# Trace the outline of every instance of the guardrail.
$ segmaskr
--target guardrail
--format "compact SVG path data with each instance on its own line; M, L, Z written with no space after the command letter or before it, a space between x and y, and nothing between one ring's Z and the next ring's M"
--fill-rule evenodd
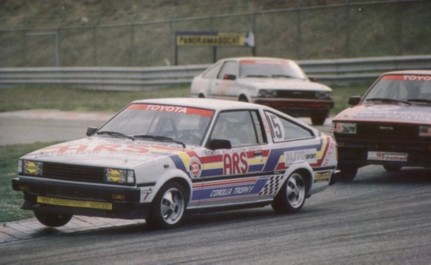
M189 85L193 77L205 69L210 65L188 65L186 66L144 67L140 68L136 67L41 67L15 68L0 68L0 87L9 87L31 85L52 85L73 86L104 90L143 90L178 85ZM335 86L344 84L371 81L375 79L383 72L398 70L419 69L431 69L431 55L419 55L417 56L379 57L374 57L355 59L311 60L297 61L307 75L331 86Z

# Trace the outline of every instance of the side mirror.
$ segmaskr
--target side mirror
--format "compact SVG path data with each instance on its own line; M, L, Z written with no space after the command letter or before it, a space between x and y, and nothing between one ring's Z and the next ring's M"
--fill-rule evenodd
M231 149L231 142L229 140L221 139L211 139L208 145L208 148L212 150L223 149Z
M235 80L236 78L236 76L234 75L226 74L223 76L223 80Z
M349 96L348 104L351 106L357 105L361 100L361 96L351 96L350 98Z
M98 128L96 127L88 127L86 133L87 136L91 136L95 134L97 132Z

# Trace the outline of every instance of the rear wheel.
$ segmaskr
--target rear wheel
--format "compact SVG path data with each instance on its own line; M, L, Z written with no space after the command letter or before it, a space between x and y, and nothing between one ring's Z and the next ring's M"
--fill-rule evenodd
M149 216L146 221L151 227L158 228L170 228L178 226L183 220L187 203L186 198L186 193L183 187L179 183L175 182L169 182L163 186L156 196L152 203Z
M294 172L287 180L283 185L281 189L277 195L274 199L272 206L276 213L284 214L287 213L292 213L296 212L300 210L304 204L306 196L306 181L304 175L298 172Z
M37 220L44 225L51 227L58 227L63 226L69 222L73 216L69 214L65 214L46 212L34 211L34 214Z
M326 119L326 115L317 114L313 114L310 118L311 118L312 125L323 125Z

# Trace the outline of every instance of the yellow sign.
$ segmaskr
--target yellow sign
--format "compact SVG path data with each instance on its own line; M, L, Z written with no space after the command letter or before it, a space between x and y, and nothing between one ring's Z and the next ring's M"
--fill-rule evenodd
M65 199L51 198L50 197L38 196L37 198L37 202L40 203L54 205L73 207L86 208L99 209L108 210L112 210L112 205L113 204L104 202L86 201L81 201Z
M245 46L254 47L254 36L252 32L244 33L234 33L202 32L178 32L176 35L176 42L177 46Z

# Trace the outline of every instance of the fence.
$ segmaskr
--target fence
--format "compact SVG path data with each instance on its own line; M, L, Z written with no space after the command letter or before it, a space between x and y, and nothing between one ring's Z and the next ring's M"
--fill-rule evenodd
M64 25L62 23L52 26L48 22L42 26L31 21L21 28L6 28L0 26L0 67L79 67L110 66L127 67L164 66L174 64L176 56L175 43L175 32L183 31L253 32L255 37L255 51L257 56L267 56L289 58L298 60L410 55L419 54L431 54L431 45L426 45L430 42L431 28L426 25L431 25L431 1L411 0L367 0L319 1L333 4L306 6L304 1L259 1L201 1L192 1L194 6L186 6L187 1L172 1L183 8L212 3L204 10L217 9L217 5L228 7L245 2L250 4L249 9L228 9L218 14L202 14L203 8L176 18L177 11L173 10L173 15L166 14L157 20L149 21L132 20L127 23L105 23L99 21L100 18L86 17ZM183 65L207 64L213 62L213 47L179 47L178 52L178 64ZM217 58L252 55L252 50L240 47L224 47L217 50ZM127 1L110 1L119 6ZM67 14L59 14L59 20Z
M140 68L132 67L49 67L27 68L0 68L0 87L6 87L32 85L67 85L92 89L109 90L139 90L152 89L176 85L190 85L192 78L204 70L209 65L191 65L187 66L147 67ZM370 82L375 79L383 72L396 70L419 69L431 69L431 55L421 56L378 57L355 59L317 60L311 60L297 61L309 76L329 85L336 86L360 82Z

